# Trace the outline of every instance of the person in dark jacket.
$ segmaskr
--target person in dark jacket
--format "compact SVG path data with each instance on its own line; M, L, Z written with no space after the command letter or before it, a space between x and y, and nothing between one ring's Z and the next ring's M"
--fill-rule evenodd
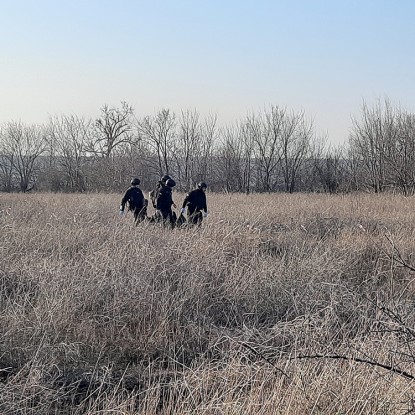
M140 181L137 177L131 180L131 186L125 193L121 201L120 210L120 214L124 216L125 207L128 203L128 210L132 211L134 215L134 218L136 225L147 217L147 208L148 202L145 198L141 190L138 186L140 185Z
M189 192L186 196L182 204L181 213L184 214L187 208L188 223L192 225L201 225L203 218L208 216L207 202L205 193L208 185L204 182L200 182L197 187L197 188Z
M156 209L156 201L159 189L166 185L166 181L172 178L168 175L166 174L162 176L158 182L156 188L152 190L149 194L149 197L151 201L154 208Z
M169 176L165 175L161 179L158 184L157 188L153 190L150 194L153 206L156 210L155 217L155 221L162 221L169 224L173 227L175 223L176 219L176 215L172 210L172 206L176 208L172 195L172 189L176 184L174 180Z

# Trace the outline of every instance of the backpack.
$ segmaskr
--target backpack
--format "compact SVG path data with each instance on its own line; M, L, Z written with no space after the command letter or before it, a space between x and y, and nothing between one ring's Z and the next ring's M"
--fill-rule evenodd
M165 186L160 186L153 190L149 193L149 197L151 201L154 208L158 210L165 210L170 209L172 200L172 195L171 190L169 187Z
M158 191L158 188L155 189L149 192L149 198L151 201L153 207L156 208L156 203Z

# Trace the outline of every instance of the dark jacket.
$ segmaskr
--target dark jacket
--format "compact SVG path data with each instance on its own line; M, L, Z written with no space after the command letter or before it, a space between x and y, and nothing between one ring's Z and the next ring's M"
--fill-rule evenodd
M161 211L162 212L170 212L173 204L174 203L172 197L172 188L168 186L161 184L159 188L157 190L156 188L155 199L155 207L156 209Z
M121 210L124 211L125 207L125 206L128 202L128 206L129 210L134 211L139 211L144 208L145 202L144 196L142 192L138 187L132 186L126 191L121 201Z
M207 206L206 195L204 191L200 189L195 189L188 193L185 198L182 207L184 209L187 205L189 215L202 211L207 212Z

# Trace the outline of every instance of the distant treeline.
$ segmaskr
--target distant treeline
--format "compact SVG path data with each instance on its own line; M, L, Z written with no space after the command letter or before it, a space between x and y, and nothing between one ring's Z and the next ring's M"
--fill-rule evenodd
M406 195L415 193L415 115L393 105L386 99L371 107L363 102L360 117L352 120L350 134L345 143L336 147L328 144L330 138L317 136L313 123L303 112L296 112L277 106L271 106L248 116L233 125L219 128L216 116L201 117L196 110L187 110L177 114L165 108L152 115L138 117L128 103L122 102L119 107L102 106L98 119L89 119L75 115L52 116L45 125L29 125L19 121L11 121L0 126L0 191L17 191L122 191L133 177L140 177L144 189L152 188L160 175L167 173L174 177L180 190L187 190L200 180L206 181L211 190L233 192L282 192L314 191L335 193L357 191L399 191Z

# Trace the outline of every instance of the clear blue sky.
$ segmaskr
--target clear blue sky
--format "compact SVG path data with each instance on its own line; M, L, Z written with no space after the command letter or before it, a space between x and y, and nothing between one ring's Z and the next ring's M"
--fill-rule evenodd
M103 104L118 106L122 100L134 106L137 117L153 114L161 108L169 108L178 113L183 109L196 109L203 115L216 112L221 125L231 124L271 104L304 111L313 121L318 133L327 133L333 143L345 143L351 124L351 116L359 116L363 99L370 104L386 97L410 111L415 111L415 0L146 0L49 0L0 0L0 124L12 120L34 123L45 123L50 115L73 114L96 117Z

